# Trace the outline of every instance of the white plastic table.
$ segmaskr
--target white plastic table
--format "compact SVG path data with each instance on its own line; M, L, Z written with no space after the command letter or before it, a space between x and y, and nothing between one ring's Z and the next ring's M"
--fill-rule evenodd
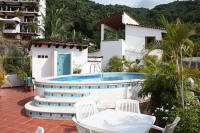
M101 112L95 114L87 118L80 121L82 123L89 127L94 127L107 130L112 132L121 133L148 133L149 130L152 126L156 119L155 116L153 116L141 114L129 112L120 111L108 109Z

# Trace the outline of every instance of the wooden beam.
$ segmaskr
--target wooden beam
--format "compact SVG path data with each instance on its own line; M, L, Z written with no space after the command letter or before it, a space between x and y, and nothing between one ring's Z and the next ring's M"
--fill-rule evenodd
M68 46L64 45L63 48L66 48Z
M87 47L88 46L84 46L83 49L86 49Z
M71 49L75 46L73 45L71 45L70 48Z
M56 48L59 48L59 44L56 44Z

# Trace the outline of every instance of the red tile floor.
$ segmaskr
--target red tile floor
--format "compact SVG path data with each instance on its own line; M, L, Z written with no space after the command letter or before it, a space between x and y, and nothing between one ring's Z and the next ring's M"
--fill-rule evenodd
M15 88L0 88L0 133L34 133L36 129L38 126L42 126L44 128L45 132L46 133L77 133L76 127L75 127L74 123L70 120L49 120L35 119L28 117L25 115L24 104L33 99L33 92L24 92L24 91L23 87L17 87Z

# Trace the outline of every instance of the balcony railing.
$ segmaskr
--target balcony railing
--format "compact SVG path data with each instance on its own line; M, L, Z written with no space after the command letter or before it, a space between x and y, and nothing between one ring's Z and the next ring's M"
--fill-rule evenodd
M40 1L38 0L0 0L2 2L24 2L29 3L30 2L31 3Z
M31 10L33 11L27 9L27 8L22 10L19 8L15 9L17 8L12 9L14 8L8 8L0 7L0 12L9 12L13 13L19 11L21 11L23 13L37 13L39 12L35 10Z
M36 34L40 33L36 30L28 29L24 29L26 30L22 30L21 33L26 34Z

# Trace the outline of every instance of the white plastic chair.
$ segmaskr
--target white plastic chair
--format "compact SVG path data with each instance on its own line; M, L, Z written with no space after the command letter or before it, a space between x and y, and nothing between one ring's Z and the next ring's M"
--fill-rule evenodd
M165 128L162 128L155 125L152 126L152 128L158 130L163 132L161 133L173 133L175 129L175 128L180 120L180 117L176 117L176 118L173 122L173 123L165 126Z
M140 113L139 102L140 101L128 99L120 99L122 100L118 100L116 103L116 109L115 107L116 110L129 112Z
M76 126L78 131L78 133L116 133L114 132L108 131L106 130L93 127L90 127L83 124L77 121L77 120L74 116L72 119Z
M96 105L96 103L92 101L82 101L80 102L79 102L75 104L76 114L77 121L79 121L79 122L83 119L88 117L98 112Z
M44 128L39 126L38 126L35 132L36 133L44 133Z
M72 118L72 119L76 126L78 131L78 133L90 133L90 129L86 128L87 127L83 125L77 121L75 117Z

